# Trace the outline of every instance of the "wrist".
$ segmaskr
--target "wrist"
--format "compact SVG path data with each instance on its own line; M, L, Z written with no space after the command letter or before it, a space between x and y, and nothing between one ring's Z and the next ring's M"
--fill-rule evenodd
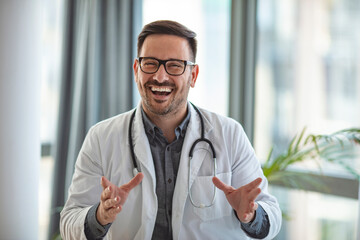
M100 208L99 210L100 205L100 203L96 211L96 216L95 214L97 222L101 225L104 226L110 223L108 222L107 222L101 217Z

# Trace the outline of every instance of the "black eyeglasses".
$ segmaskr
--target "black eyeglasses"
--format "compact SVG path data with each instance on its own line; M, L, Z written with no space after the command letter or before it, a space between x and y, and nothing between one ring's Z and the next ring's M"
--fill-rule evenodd
M140 69L145 73L152 74L157 72L160 67L160 65L164 65L165 70L169 75L176 76L182 75L185 71L187 65L192 66L196 65L196 64L190 61L174 59L164 60L160 60L155 58L149 57L140 57L138 58L140 65Z

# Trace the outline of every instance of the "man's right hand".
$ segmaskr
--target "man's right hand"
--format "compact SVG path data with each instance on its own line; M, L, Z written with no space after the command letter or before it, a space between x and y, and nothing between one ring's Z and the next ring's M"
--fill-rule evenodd
M101 195L100 204L97 210L96 217L98 221L101 225L105 225L111 223L115 220L118 213L120 213L130 191L135 187L140 184L144 176L143 173L140 172L126 184L119 187L113 184L107 179L103 176L101 179L101 184L103 188L103 191Z

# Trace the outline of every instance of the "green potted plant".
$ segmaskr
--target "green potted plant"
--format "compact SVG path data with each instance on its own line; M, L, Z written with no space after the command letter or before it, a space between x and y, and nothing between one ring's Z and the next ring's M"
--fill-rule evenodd
M263 166L264 175L265 175L270 183L275 183L294 188L301 189L305 189L305 185L311 185L316 188L323 188L324 186L309 175L302 172L292 171L287 171L295 164L310 160L315 160L318 164L319 169L321 173L320 159L337 164L353 175L359 182L360 178L360 174L348 162L349 158L357 156L355 146L360 144L360 128L353 128L341 130L328 135L318 135L310 134L305 136L306 129L304 128L301 133L295 136L291 141L286 151L274 157L272 148Z

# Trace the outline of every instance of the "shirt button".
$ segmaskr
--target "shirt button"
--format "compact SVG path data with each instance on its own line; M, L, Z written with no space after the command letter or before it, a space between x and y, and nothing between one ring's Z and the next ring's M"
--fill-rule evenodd
M172 181L172 179L170 177L168 180L169 185Z

